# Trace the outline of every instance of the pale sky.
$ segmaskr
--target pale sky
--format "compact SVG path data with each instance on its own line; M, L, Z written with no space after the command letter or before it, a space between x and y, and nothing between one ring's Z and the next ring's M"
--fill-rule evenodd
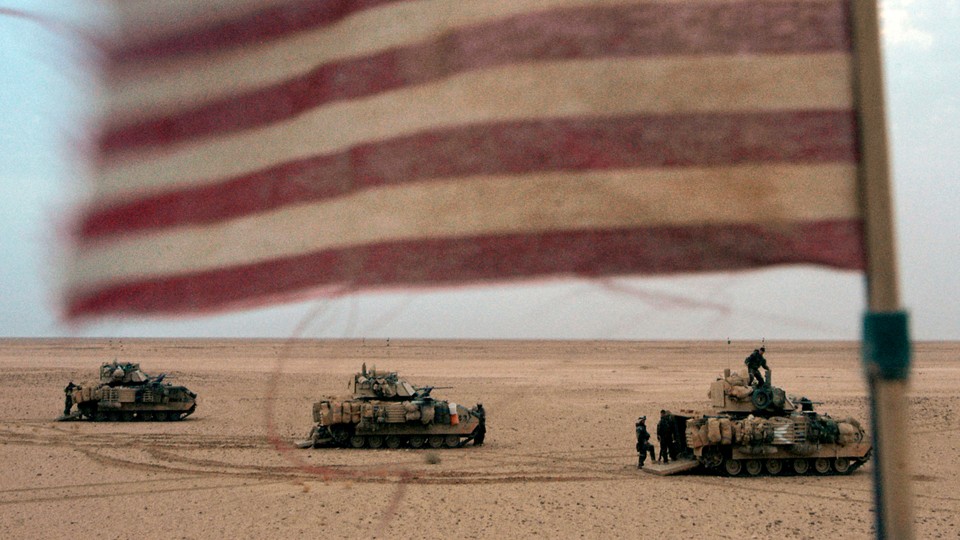
M79 55L61 32L12 14L11 9L46 14L73 25L89 19L79 7L85 3L59 0L0 0L0 241L5 255L0 260L0 337L104 336L115 337L252 337L389 338L696 339L859 339L865 292L863 275L808 267L776 268L749 272L597 281L560 280L502 286L385 293L363 293L352 297L315 300L217 316L176 319L111 319L78 327L59 323L58 290L65 252L62 240L67 219L84 191L84 173L69 158L82 142L82 124L91 117L94 92ZM954 159L960 146L960 37L960 0L889 0L882 2L888 107L903 303L910 314L912 336L919 340L960 339L960 280L957 276L960 241L960 189Z

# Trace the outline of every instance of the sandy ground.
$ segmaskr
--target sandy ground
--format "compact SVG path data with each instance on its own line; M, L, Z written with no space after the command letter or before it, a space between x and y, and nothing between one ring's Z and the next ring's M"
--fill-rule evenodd
M727 478L691 475L660 477L637 471L632 422L642 413L655 420L660 410L705 407L707 385L726 367L739 368L753 344L657 342L487 342L87 340L0 340L0 538L210 538L299 537L354 538L460 537L865 538L873 536L872 462L846 477ZM349 377L362 363L403 373L418 385L454 386L433 394L470 406L481 400L488 412L487 445L449 450L292 449L289 443L309 432L312 402L324 395L343 395ZM916 345L910 405L917 538L958 538L960 524L959 343L936 343ZM101 361L138 361L149 374L165 372L200 395L197 413L181 423L56 423L66 381L92 381ZM866 393L856 343L769 343L767 353L777 386L822 402L821 411L867 419ZM274 426L280 445L270 442L270 426Z

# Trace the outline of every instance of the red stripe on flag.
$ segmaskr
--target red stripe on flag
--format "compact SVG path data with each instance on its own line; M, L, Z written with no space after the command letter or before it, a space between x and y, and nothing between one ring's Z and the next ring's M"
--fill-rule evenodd
M204 272L110 285L73 296L67 305L70 318L106 313L158 313L214 311L252 302L267 302L281 296L325 286L376 287L473 283L553 275L600 276L734 270L779 264L802 263L820 264L843 269L863 269L860 221L823 221L776 229L753 225L713 225L693 227L667 227L630 230L580 231L387 243L327 251Z
M119 48L111 53L111 61L115 63L137 63L190 54L197 54L225 50L262 43L300 32L328 26L360 11L409 0L297 0L284 5L265 8L242 17L180 32L147 42Z
M292 118L310 109L335 101L354 99L404 87L435 81L467 71L526 62L611 57L679 55L804 53L851 50L844 1L778 3L761 1L730 4L678 5L673 3L563 10L518 16L453 32L437 40L364 57L325 64L304 75L241 94L203 104L189 104L180 112L108 128L99 144L105 157L143 147L161 146L248 129Z
M795 111L751 114L643 115L610 118L517 122L465 126L358 146L344 152L286 163L215 184L178 190L91 212L81 224L78 235L84 239L176 226L205 224L298 204L349 194L363 189L419 181L483 175L525 174L540 171L574 171L645 167L682 167L777 162L791 163L856 162L853 112L847 111Z

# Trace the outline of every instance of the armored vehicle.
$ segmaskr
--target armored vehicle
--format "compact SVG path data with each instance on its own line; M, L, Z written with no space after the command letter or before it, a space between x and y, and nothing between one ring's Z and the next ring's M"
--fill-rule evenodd
M849 474L869 460L872 449L859 422L852 418L837 419L814 411L814 403L808 399L789 396L780 388L772 386L769 376L763 385L749 385L745 378L728 370L710 386L708 395L712 406L709 411L684 411L668 416L677 435L672 453L676 459L672 466L656 464L648 470L657 474L670 474L699 467L731 476L768 474L772 475L787 474L808 475Z
M482 445L485 434L485 412L481 403L470 409L451 401L440 400L430 396L434 387L416 387L394 372L368 371L364 365L361 372L355 374L350 384L352 395L342 399L330 398L316 402L313 407L313 419L315 423L306 440L296 442L300 448L327 446L386 448L410 447L453 448L462 446L472 441L474 445Z
M165 374L153 378L143 372L138 363L121 363L115 362L101 364L99 383L76 386L71 383L68 387L68 409L58 420L65 420L85 418L97 421L129 421L134 420L157 421L170 421L181 420L194 412L196 407L196 394L185 387L164 382ZM77 410L71 413L69 409L71 402L76 404Z

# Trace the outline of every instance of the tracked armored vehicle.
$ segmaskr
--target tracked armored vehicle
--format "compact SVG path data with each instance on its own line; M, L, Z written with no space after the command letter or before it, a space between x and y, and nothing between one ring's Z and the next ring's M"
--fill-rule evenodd
M475 445L482 445L485 434L485 412L481 403L470 409L450 401L436 399L430 395L434 387L415 387L395 372L368 371L364 365L362 371L355 374L350 386L353 395L342 399L330 398L316 402L313 407L313 419L315 423L306 440L296 442L300 448L328 446L363 448L397 448L403 446L415 448L457 448L471 442Z
M152 377L143 372L138 363L119 363L115 361L100 365L100 383L76 386L69 390L71 401L76 404L77 410L62 416L57 420L88 419L99 421L172 421L181 420L194 412L196 408L196 394L185 387L164 382L165 375Z
M765 385L749 385L745 378L728 370L710 386L708 395L712 405L709 411L685 411L669 416L677 437L672 453L676 459L672 465L655 464L647 469L654 474L671 474L691 469L699 468L730 476L743 475L751 476L788 474L809 475L849 474L869 460L872 448L858 420L851 418L835 419L826 414L816 412L812 401L787 395L782 389L772 386L768 376Z

